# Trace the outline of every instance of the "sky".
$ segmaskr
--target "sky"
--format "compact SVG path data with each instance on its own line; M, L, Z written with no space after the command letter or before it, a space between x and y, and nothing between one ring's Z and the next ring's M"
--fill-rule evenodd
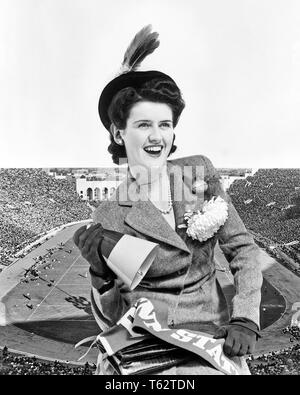
M125 50L133 37L144 25L151 24L160 36L160 47L143 62L142 70L159 70L171 75L182 91L186 107L175 130L177 150L173 158L201 154L208 156L216 167L286 167L300 167L299 153L300 139L300 0L105 0L0 0L0 167L99 167L112 165L111 157L107 150L109 139L108 133L100 122L97 110L99 96L104 86L118 72Z

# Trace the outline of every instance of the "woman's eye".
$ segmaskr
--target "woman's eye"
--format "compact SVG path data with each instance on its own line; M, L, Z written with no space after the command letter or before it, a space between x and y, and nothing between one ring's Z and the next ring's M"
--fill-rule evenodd
M161 127L166 128L170 128L171 126L171 124L169 123L163 123L162 122Z
M148 123L141 123L140 125L139 123L139 128L146 128L150 126Z

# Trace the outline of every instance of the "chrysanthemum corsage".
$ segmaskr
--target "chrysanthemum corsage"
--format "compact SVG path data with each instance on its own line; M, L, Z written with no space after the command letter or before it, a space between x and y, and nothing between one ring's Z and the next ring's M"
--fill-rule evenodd
M192 239L197 240L201 242L205 241L212 237L219 229L223 225L224 225L228 216L228 206L225 200L219 196L215 197L214 195L209 201L205 201L201 211L199 210L196 212L191 211L187 211L184 215L184 219L187 221L187 225L183 224L178 226L180 228L187 228L186 232Z

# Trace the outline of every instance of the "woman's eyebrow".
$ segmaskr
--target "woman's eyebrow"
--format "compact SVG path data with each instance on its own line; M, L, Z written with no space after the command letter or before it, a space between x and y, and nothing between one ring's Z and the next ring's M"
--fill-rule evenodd
M150 122L148 123L152 122L151 120L143 119L139 120L132 122L135 124L141 122ZM160 123L165 122L173 123L172 122L174 121L170 120L163 120L159 121Z
M134 124L140 122L152 122L149 120L138 120L133 122Z

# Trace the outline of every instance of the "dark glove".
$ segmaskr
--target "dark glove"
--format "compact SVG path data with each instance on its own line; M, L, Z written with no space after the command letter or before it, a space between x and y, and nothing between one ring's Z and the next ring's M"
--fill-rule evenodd
M260 337L257 325L253 322L249 320L242 318L241 320L237 319L231 320L229 324L219 327L214 336L215 339L225 338L225 342L223 346L223 350L226 355L230 357L239 356L243 356L247 354L252 354L254 351L256 342L258 337Z
M91 273L103 279L110 279L115 278L113 272L109 269L104 260L104 259L99 251L99 247L103 238L103 227L100 223L91 225L88 229L86 225L79 228L75 233L73 237L73 241L80 251L82 256L87 260L90 265L90 269Z

